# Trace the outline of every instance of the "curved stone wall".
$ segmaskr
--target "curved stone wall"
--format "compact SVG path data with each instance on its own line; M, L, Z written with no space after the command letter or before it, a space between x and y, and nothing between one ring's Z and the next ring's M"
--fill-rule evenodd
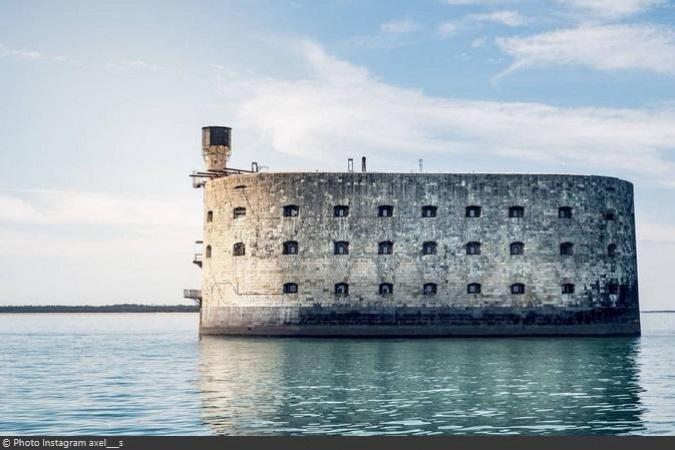
M615 178L591 176L536 175L347 173L260 173L225 176L208 181L205 187L202 333L301 334L517 334L639 334L637 272L632 184Z

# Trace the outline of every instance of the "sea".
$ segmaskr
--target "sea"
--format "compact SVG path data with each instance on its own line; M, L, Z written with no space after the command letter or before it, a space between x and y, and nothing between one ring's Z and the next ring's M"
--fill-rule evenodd
M642 315L643 336L638 338L496 338L356 339L199 337L197 313L86 313L0 314L0 435L472 435L675 435L675 313L646 313Z

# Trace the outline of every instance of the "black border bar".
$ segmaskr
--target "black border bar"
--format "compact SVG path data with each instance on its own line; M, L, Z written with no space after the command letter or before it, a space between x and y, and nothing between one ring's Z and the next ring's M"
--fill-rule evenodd
M160 436L156 437L142 436L0 436L0 449L51 449L93 449L134 450L138 449L189 450L229 449L238 450L273 450L280 449L303 450L468 450L512 449L517 450L598 450L606 448L613 450L658 450L675 448L675 437L615 436L553 436L549 437L531 436L441 436L422 437L412 436L395 437L385 436L363 437L323 437L212 437Z

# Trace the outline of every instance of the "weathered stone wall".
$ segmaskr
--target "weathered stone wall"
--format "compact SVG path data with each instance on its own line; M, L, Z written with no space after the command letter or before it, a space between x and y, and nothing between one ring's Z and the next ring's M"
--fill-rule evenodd
M592 309L628 311L634 328L638 304L633 192L631 183L610 177L553 175L420 174L368 173L257 173L217 178L206 182L204 245L211 247L211 258L204 258L202 328L216 333L236 322L238 327L258 324L251 311L267 311L259 322L282 324L298 323L298 311L379 311L413 308L430 310L465 309L516 311L585 310ZM284 241L298 241L298 255L282 255ZM349 241L349 255L334 255L334 241ZM378 242L393 241L393 254L378 255ZM394 205L393 217L377 217L378 205ZM334 294L335 283L349 283L349 296L341 297ZM481 242L481 255L466 255L466 243ZM436 241L437 254L422 255L424 241ZM465 218L466 206L480 205L481 217ZM509 244L519 241L524 243L523 255L510 255ZM393 295L383 296L377 292L380 283L393 283ZM348 217L334 217L333 208L337 205L349 205ZM298 205L298 217L283 217L284 205ZM510 206L524 206L523 218L509 218ZM560 255L560 243L574 243L573 255ZM422 206L437 206L436 217L422 217ZM298 284L298 293L283 294L283 285L290 282ZM246 255L233 256L233 244L243 241ZM436 295L423 295L424 283L436 283ZM572 207L572 218L558 218L559 207ZM481 283L481 294L467 294L468 283ZM513 283L525 284L525 294L512 294L510 288ZM562 284L574 284L574 294L562 294ZM233 208L247 208L245 217L234 218ZM616 244L616 255L608 256L608 245ZM614 211L614 220L607 220L606 212ZM611 284L616 284L617 294L611 294ZM211 210L212 222L205 220Z

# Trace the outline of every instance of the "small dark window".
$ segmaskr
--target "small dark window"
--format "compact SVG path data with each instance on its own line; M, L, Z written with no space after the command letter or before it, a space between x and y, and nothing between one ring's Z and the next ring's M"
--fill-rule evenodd
M481 292L481 284L477 283L471 283L467 285L467 293L470 294L480 294Z
M385 296L393 294L393 284L389 283L383 283L379 285L379 294L383 296Z
M345 241L338 241L334 243L334 254L339 255L348 254L349 252L349 243Z
M345 296L349 295L349 285L346 283L339 283L335 284L335 295L340 296Z
M615 282L610 282L608 285L608 293L612 295L618 295L619 293L619 284Z
M393 215L393 206L389 205L380 205L382 206L378 206L378 217L392 217Z
M298 254L299 248L298 242L296 241L287 241L283 243L283 254L290 255L294 255Z
M470 218L476 218L481 216L481 208L482 207L478 206L473 205L475 206L467 206L466 208L465 217Z
M610 257L615 257L617 254L617 245L613 243L611 244L609 244L607 248L607 255Z
M436 217L437 213L437 207L435 206L428 205L422 207L422 217L427 218L432 217Z
M294 294L298 293L298 285L295 283L285 283L283 286L283 293L286 294Z
M524 216L524 207L520 206L513 206L509 208L509 217L512 218L523 218Z
M234 244L233 249L233 256L241 256L245 255L245 244L241 242L239 242Z
M378 244L378 254L392 254L393 250L393 242L389 241L383 241Z
M435 295L437 292L437 284L433 283L427 283L423 285L423 295Z
M512 284L510 290L511 290L511 294L524 294L525 292L525 285L521 283L514 283L516 284Z
M562 294L573 294L575 291L575 285L570 283L567 283L562 285Z
M616 214L614 210L606 210L604 214L604 219L608 221L614 221L616 218Z
M432 241L428 241L423 243L422 252L423 255L427 255L436 254L437 252L437 243Z
M337 205L335 206L334 207L334 217L347 217L349 214L349 206L343 205Z
M569 219L572 218L572 208L570 207L560 207L558 213L559 218Z
M566 256L573 255L574 253L574 244L570 242L565 242L560 244L560 255L564 255Z
M207 258L211 258L212 250L211 246L209 245L207 245L205 251L205 257Z
M283 216L286 217L297 217L299 214L299 207L296 205L287 205L283 207Z
M233 209L233 218L236 219L247 216L246 215L246 208L244 207L237 207Z
M478 242L469 242L466 246L466 254L469 255L480 255L481 253L481 244Z
M522 242L514 242L510 244L510 254L513 255L523 255L524 253L524 243Z
M208 211L206 217L206 222L213 222L213 211Z

